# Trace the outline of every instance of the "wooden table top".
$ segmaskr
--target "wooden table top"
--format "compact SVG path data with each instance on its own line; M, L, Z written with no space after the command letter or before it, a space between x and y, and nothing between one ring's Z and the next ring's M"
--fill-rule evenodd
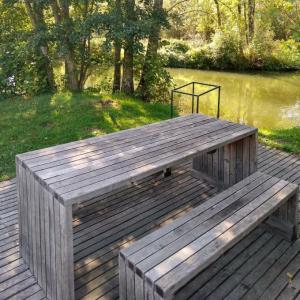
M181 162L188 158L192 158L201 152L206 152L241 139L257 132L255 128L226 121L199 114L193 114L188 116L180 117L136 128L56 146L17 155L16 159L48 190L64 205L68 205L90 199L96 196L126 185Z

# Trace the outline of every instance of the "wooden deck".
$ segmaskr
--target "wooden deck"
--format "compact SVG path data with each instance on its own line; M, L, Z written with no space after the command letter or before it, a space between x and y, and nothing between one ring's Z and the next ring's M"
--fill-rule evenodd
M75 215L73 223L74 233L74 248L76 299L118 299L118 275L117 256L120 248L145 235L164 224L170 222L190 209L217 193L217 189L205 182L192 178L189 172L190 162L176 168L171 176L163 179L152 176L130 188L121 190L113 194L107 194L99 199L85 202L83 206L74 207ZM176 299L255 299L260 297L264 299L300 299L300 239L292 244L261 229L257 228L222 257L195 278L177 294ZM43 299L44 295L19 255L17 209L15 180L0 183L0 299ZM295 183L300 184L300 157L259 146L259 170Z

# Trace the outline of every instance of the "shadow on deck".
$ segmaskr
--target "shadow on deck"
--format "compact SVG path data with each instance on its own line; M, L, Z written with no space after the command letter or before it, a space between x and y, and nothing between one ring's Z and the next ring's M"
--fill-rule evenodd
M153 176L144 180L129 188L88 201L82 206L74 208L74 256L76 299L118 299L118 254L120 247L125 247L135 240L149 233L158 227L169 222L216 194L218 190L204 181L197 180L190 175L190 162L176 168L170 177L164 178ZM261 229L257 228L235 246L228 251L218 260L188 283L186 287L177 293L176 299L255 299L261 297L265 299L300 299L300 239L292 244ZM19 256L16 192L15 180L0 183L0 299L43 299L44 295ZM300 157L259 146L259 169L263 172L300 184Z

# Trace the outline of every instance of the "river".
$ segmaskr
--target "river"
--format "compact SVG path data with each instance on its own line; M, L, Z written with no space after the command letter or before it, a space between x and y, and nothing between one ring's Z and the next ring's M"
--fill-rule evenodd
M196 81L219 85L221 86L221 103L220 108L221 118L266 129L273 128L287 128L295 126L300 126L300 73L257 73L249 74L226 72L207 71L186 69L168 69L174 80L176 87L189 82ZM207 114L216 115L217 103L217 91L200 98L200 112ZM179 110L181 107L181 113L186 113L191 111L191 96L181 96ZM202 90L197 89L197 93L206 90L202 88ZM188 91L188 87L184 90Z
M300 126L300 72L296 73L241 73L227 72L207 71L187 69L173 69L168 69L173 78L175 85L178 86L194 81L198 81L221 86L221 103L220 108L221 118L244 124L252 125L261 129L280 128L287 128L296 126ZM217 103L217 91L200 97L200 112L205 114L216 115ZM176 96L175 98L180 114L184 114L191 113L191 96ZM95 75L88 79L88 85L92 86L99 82L99 76ZM204 91L205 89L196 88L196 92ZM185 91L192 92L186 88ZM112 70L109 73L111 77Z

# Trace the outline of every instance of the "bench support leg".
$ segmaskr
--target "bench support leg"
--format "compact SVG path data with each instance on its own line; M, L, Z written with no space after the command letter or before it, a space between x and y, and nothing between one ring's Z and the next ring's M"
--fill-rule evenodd
M48 299L63 300L71 300L75 299L74 292L73 237L72 216L72 206L64 206L37 181L29 171L19 164L17 164L18 198L19 211L20 237L20 252L22 257L35 277L38 283L44 291Z
M273 233L279 234L289 241L295 240L298 236L298 222L297 218L298 210L297 212L298 200L298 193L296 193L283 205L265 221L263 225L265 228Z
M201 154L197 157L193 159L193 169L192 173L195 178L204 179L215 185L221 189L231 186L255 172L257 169L257 134L254 134L241 140L224 146L209 152Z

